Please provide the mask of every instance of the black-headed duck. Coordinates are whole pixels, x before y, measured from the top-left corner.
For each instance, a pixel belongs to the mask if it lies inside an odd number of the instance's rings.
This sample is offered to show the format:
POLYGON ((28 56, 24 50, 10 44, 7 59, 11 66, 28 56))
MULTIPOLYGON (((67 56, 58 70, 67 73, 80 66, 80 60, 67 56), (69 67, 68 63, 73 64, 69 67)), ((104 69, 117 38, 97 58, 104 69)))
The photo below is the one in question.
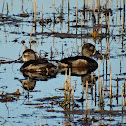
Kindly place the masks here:
POLYGON ((83 45, 82 50, 82 56, 77 56, 65 58, 61 60, 58 62, 58 66, 59 68, 70 67, 75 68, 73 67, 77 68, 76 67, 86 68, 88 67, 89 69, 93 67, 97 68, 98 66, 97 62, 93 59, 91 57, 95 55, 97 52, 94 45, 90 44, 91 43, 87 43, 83 45))

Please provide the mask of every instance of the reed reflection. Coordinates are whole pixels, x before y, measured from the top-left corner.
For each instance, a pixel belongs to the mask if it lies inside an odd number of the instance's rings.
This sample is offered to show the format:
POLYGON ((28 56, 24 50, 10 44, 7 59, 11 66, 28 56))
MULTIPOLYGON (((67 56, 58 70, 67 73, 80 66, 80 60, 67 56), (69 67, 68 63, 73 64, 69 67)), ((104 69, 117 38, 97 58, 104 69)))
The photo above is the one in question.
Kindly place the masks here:
MULTIPOLYGON (((74 115, 75 114, 80 114, 80 113, 82 114, 82 118, 77 121, 78 124, 87 124, 91 123, 91 120, 95 120, 94 118, 90 119, 90 113, 88 111, 90 110, 90 105, 87 104, 88 99, 89 95, 90 94, 91 94, 92 98, 92 102, 94 100, 93 95, 93 86, 96 85, 97 76, 96 78, 93 72, 91 73, 85 74, 84 75, 82 71, 80 75, 80 71, 78 75, 77 75, 78 71, 76 74, 76 76, 79 76, 80 76, 82 85, 82 90, 80 90, 80 91, 82 95, 80 99, 79 99, 74 96, 76 94, 76 90, 75 88, 77 87, 72 86, 71 81, 71 76, 73 75, 75 76, 75 74, 76 73, 72 74, 72 69, 70 68, 66 68, 64 73, 65 75, 64 92, 64 99, 60 101, 59 100, 60 105, 64 110, 65 115, 64 113, 65 118, 64 120, 64 124, 69 123, 70 125, 74 123, 73 122, 72 120, 75 120, 74 115), (80 108, 79 104, 77 103, 81 103, 82 107, 82 109, 80 110, 76 109, 79 107, 80 108), (84 108, 84 102, 85 100, 85 104, 86 104, 84 108), (67 77, 68 74, 68 79, 67 77), (71 119, 71 124, 70 122, 71 119), (90 92, 89 91, 90 89, 90 92), (89 107, 89 110, 88 109, 89 107)), ((97 97, 96 95, 95 97, 97 97)))

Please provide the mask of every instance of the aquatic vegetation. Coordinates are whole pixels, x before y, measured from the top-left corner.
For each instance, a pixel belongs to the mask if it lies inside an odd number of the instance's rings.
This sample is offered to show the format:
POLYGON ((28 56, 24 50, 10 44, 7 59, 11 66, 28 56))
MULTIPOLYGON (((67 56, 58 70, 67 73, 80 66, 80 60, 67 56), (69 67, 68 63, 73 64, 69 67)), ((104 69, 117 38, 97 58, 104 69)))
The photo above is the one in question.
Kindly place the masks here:
MULTIPOLYGON (((0 104, 1 108, 0 125, 21 125, 46 125, 121 125, 125 125, 125 108, 126 104, 125 99, 126 95, 125 86, 126 71, 125 70, 126 55, 125 51, 126 47, 126 38, 125 34, 126 30, 125 25, 126 25, 125 0, 113 0, 115 1, 107 0, 88 0, 80 1, 76 0, 70 1, 68 0, 64 1, 54 0, 52 1, 48 0, 44 1, 30 0, 21 1, 11 0, 3 0, 0 5, 1 10, 0 17, 0 64, 0 104), (58 62, 69 57, 78 57, 82 55, 82 50, 85 43, 93 44, 96 49, 95 51, 98 56, 94 56, 92 60, 96 62, 96 67, 92 69, 92 65, 85 68, 79 67, 58 68, 58 62), (44 67, 41 72, 31 71, 33 70, 20 71, 21 65, 27 66, 35 64, 38 59, 47 59, 45 61, 55 66, 56 70, 49 71, 48 66, 44 67), (36 55, 34 59, 26 64, 21 59, 22 54, 24 51, 24 45, 28 46, 28 49, 33 50, 36 55)), ((43 65, 45 63, 41 61, 39 65, 43 65)))

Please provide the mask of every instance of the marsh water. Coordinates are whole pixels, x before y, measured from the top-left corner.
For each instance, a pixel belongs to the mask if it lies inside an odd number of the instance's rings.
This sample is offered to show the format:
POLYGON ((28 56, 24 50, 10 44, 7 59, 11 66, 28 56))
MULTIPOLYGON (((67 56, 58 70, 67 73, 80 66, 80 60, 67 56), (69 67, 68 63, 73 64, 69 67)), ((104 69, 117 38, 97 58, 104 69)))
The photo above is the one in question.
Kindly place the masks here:
POLYGON ((0 7, 0 62, 1 60, 0 69, 0 125, 7 126, 11 125, 14 126, 28 126, 51 125, 97 125, 126 125, 126 117, 125 104, 126 106, 125 95, 126 57, 126 27, 125 0, 79 0, 35 0, 1 0, 0 7), (92 43, 103 57, 101 58, 92 57, 98 62, 98 67, 95 71, 89 72, 82 70, 83 74, 73 73, 69 74, 68 69, 67 73, 59 71, 54 75, 50 76, 43 76, 37 73, 23 73, 19 71, 23 63, 17 61, 21 56, 24 49, 24 44, 28 47, 36 51, 39 56, 47 58, 52 63, 57 65, 56 61, 69 56, 81 55, 81 49, 84 43, 92 43), (66 81, 70 83, 70 87, 71 91, 67 91, 63 88, 66 81))

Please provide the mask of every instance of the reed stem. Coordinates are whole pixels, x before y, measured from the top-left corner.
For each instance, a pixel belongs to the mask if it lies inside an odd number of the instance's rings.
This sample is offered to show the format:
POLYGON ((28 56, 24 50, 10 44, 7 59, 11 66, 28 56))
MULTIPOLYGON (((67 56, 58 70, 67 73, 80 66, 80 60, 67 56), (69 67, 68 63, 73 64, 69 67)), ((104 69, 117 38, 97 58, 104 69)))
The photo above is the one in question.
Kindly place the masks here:
POLYGON ((87 106, 88 94, 88 81, 86 81, 86 105, 85 116, 87 119, 87 106))
POLYGON ((122 103, 122 111, 123 109, 123 86, 121 86, 121 91, 122 103))
POLYGON ((72 100, 74 103, 74 86, 72 86, 72 100))

